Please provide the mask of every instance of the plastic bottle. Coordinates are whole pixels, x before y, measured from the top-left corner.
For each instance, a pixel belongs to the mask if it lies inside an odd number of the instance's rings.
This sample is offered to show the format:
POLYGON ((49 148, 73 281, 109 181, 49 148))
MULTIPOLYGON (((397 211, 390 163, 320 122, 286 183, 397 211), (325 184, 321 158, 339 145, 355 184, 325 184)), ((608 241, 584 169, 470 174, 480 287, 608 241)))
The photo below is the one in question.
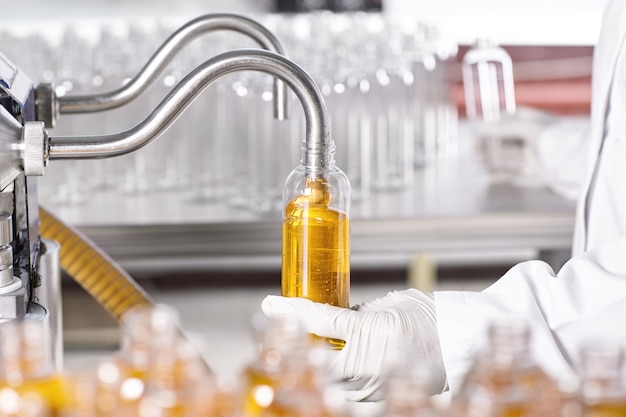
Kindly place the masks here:
POLYGON ((618 345, 606 342, 597 342, 584 347, 581 352, 582 365, 581 380, 582 397, 585 405, 585 416, 590 417, 606 417, 626 415, 626 387, 623 381, 624 370, 623 363, 623 348, 618 345))
POLYGON ((163 305, 135 308, 122 317, 122 346, 119 352, 97 366, 94 371, 80 374, 74 378, 72 416, 117 417, 174 417, 210 415, 216 417, 237 414, 217 388, 214 378, 195 347, 179 333, 178 316, 174 310, 163 305))
POLYGON ((195 348, 179 334, 179 319, 176 311, 166 305, 158 305, 151 307, 145 307, 133 310, 123 317, 123 342, 119 357, 123 378, 120 387, 121 407, 134 409, 139 417, 157 415, 163 417, 183 417, 196 405, 195 396, 203 394, 194 389, 198 386, 208 387, 203 382, 212 377, 195 348))
POLYGON ((24 319, 22 320, 12 320, 0 325, 0 391, 8 395, 12 392, 16 393, 25 406, 30 403, 38 403, 53 416, 59 416, 68 403, 68 387, 63 376, 54 372, 54 367, 49 349, 51 345, 46 336, 46 322, 33 319, 24 319))
MULTIPOLYGON (((290 297, 303 297, 315 301, 341 307, 349 307, 350 267, 350 184, 344 173, 335 166, 334 157, 335 144, 331 141, 323 160, 325 164, 321 167, 306 167, 302 164, 291 172, 287 179, 283 196, 285 207, 283 223, 282 276, 282 295, 290 297)), ((344 341, 330 340, 332 346, 339 348, 344 346, 344 341)))
POLYGON ((296 321, 287 318, 283 319, 262 320, 256 319, 259 342, 259 350, 256 360, 244 371, 245 391, 244 417, 292 417, 305 416, 330 417, 338 407, 332 408, 325 397, 326 387, 322 365, 325 363, 327 350, 320 346, 309 344, 307 335, 296 321))
POLYGON ((275 399, 279 388, 281 373, 285 367, 288 352, 303 345, 305 336, 297 321, 286 319, 275 319, 267 320, 260 316, 255 316, 253 322, 259 347, 255 360, 243 372, 244 388, 244 417, 256 417, 267 414, 268 410, 276 407, 275 399))
POLYGON ((561 389, 558 383, 551 378, 534 360, 529 347, 530 329, 524 320, 509 319, 495 322, 490 326, 487 349, 475 359, 475 363, 466 377, 459 396, 455 400, 452 408, 454 414, 470 414, 475 416, 504 417, 560 415, 569 397, 561 389))

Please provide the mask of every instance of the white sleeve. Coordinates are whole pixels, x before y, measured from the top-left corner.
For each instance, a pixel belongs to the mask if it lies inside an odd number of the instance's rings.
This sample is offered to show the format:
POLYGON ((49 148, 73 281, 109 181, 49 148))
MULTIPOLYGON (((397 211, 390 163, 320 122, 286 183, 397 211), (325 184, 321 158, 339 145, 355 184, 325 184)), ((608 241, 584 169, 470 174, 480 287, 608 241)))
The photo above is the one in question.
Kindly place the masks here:
POLYGON ((541 131, 535 146, 535 151, 545 182, 552 191, 569 199, 575 200, 580 196, 586 172, 586 167, 589 154, 588 150, 590 139, 590 122, 589 117, 574 117, 561 119, 547 126, 541 131))
POLYGON ((532 334, 532 348, 535 359, 553 376, 561 378, 576 371, 579 351, 583 342, 591 339, 616 340, 622 344, 626 344, 626 236, 597 249, 572 258, 556 275, 548 264, 540 261, 530 261, 516 265, 495 283, 482 292, 463 292, 447 291, 435 293, 438 327, 442 353, 450 388, 453 394, 460 384, 482 342, 488 324, 497 318, 508 316, 523 316, 530 322, 532 334))

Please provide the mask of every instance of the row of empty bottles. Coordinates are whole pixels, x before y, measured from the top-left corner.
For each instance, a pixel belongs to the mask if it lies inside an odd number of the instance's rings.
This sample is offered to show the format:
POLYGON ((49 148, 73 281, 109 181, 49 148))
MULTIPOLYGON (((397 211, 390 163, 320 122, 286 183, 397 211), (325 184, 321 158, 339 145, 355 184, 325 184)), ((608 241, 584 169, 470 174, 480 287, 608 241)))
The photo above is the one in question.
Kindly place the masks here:
MULTIPOLYGON (((274 32, 283 43, 289 56, 313 76, 325 96, 337 149, 337 163, 347 174, 353 185, 355 201, 366 198, 371 192, 405 191, 413 186, 414 172, 441 156, 456 152, 457 111, 449 96, 450 78, 455 68, 457 45, 443 38, 434 27, 418 22, 409 27, 396 25, 379 13, 314 13, 299 15, 260 15, 258 20, 274 32)), ((299 102, 293 97, 289 121, 275 121, 271 113, 272 83, 265 75, 250 72, 226 77, 207 89, 167 133, 147 147, 128 156, 101 161, 50 163, 43 181, 43 200, 58 203, 77 203, 88 200, 90 193, 110 189, 131 194, 157 192, 181 192, 192 202, 223 202, 237 207, 244 200, 246 206, 261 211, 274 211, 279 207, 285 178, 300 158, 299 149, 304 136, 305 124, 299 102)), ((135 74, 180 22, 148 21, 97 23, 24 36, 16 36, 7 31, 1 34, 3 52, 36 81, 53 83, 59 95, 113 90, 135 74)), ((185 48, 145 96, 119 109, 90 115, 62 115, 53 135, 79 135, 113 133, 132 127, 147 115, 174 84, 198 64, 225 50, 259 46, 240 34, 216 32, 201 37, 185 48)))
MULTIPOLYGON (((256 358, 227 384, 210 371, 196 347, 182 336, 175 311, 162 305, 132 309, 122 318, 122 348, 109 358, 88 365, 71 373, 53 372, 46 354, 45 331, 41 323, 32 321, 13 321, 0 326, 0 416, 22 417, 65 416, 164 417, 202 416, 281 417, 287 416, 348 417, 355 412, 341 392, 327 378, 325 372, 331 357, 327 346, 315 341, 292 320, 257 320, 258 346, 256 358)), ((621 346, 598 341, 583 348, 578 377, 553 378, 540 367, 529 352, 529 330, 523 321, 505 321, 491 325, 487 346, 476 358, 462 385, 449 403, 433 400, 426 391, 429 375, 419 370, 396 372, 385 392, 384 415, 391 417, 541 417, 545 416, 582 417, 623 416, 626 411, 626 386, 624 382, 623 351, 621 346)))

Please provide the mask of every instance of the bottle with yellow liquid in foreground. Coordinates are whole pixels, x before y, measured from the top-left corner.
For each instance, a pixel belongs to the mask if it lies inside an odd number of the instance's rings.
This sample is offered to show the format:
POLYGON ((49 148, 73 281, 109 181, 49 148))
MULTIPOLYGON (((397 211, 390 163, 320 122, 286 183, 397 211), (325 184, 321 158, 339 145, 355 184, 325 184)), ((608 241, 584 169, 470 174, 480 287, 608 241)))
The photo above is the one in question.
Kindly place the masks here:
POLYGON ((295 319, 284 317, 280 319, 265 319, 257 315, 253 321, 259 344, 256 357, 245 369, 242 376, 244 400, 243 417, 342 417, 343 398, 341 404, 337 401, 327 383, 326 367, 329 357, 327 349, 321 346, 308 343, 308 336, 295 319))
POLYGON ((531 329, 524 318, 501 318, 491 323, 488 330, 487 346, 476 357, 459 391, 453 399, 449 415, 454 416, 509 417, 539 417, 544 416, 581 417, 581 409, 574 393, 564 381, 557 381, 543 369, 535 359, 531 346, 531 329))
POLYGON ((35 404, 40 413, 50 416, 60 416, 68 402, 68 389, 67 384, 63 376, 54 370, 49 341, 47 340, 46 325, 44 321, 29 319, 9 321, 0 325, 0 393, 3 399, 2 408, 2 413, 6 413, 5 408, 13 404, 22 407, 35 404))
MULTIPOLYGON (((325 168, 313 168, 302 165, 293 170, 287 179, 283 196, 285 207, 283 220, 282 265, 282 278, 281 287, 283 296, 308 298, 313 301, 340 307, 349 307, 350 267, 350 219, 349 215, 351 190, 347 176, 334 164, 334 144, 332 141, 326 155, 325 168)), ((344 346, 344 340, 328 340, 331 346, 340 349, 344 346)))
POLYGON ((584 417, 614 417, 626 415, 626 385, 623 378, 624 364, 624 350, 622 346, 612 341, 594 341, 595 343, 583 346, 581 350, 582 367, 581 378, 581 388, 584 405, 584 417))

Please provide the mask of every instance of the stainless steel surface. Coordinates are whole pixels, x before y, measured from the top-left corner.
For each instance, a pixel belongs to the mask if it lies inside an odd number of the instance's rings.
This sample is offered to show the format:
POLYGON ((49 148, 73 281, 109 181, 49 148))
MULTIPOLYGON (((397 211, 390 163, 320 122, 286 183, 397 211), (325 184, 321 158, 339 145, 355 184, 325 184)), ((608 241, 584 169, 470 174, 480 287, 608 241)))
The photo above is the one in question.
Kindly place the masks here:
MULTIPOLYGON (((221 13, 223 14, 211 14, 196 18, 183 26, 171 35, 136 76, 123 86, 118 89, 108 92, 84 95, 70 95, 57 98, 59 113, 82 113, 95 112, 115 108, 128 103, 142 93, 156 78, 158 74, 162 72, 175 55, 188 43, 199 35, 218 30, 231 30, 248 36, 255 40, 262 48, 284 55, 285 51, 279 40, 263 26, 251 19, 238 15, 221 13)), ((287 110, 287 92, 282 82, 275 80, 274 91, 275 114, 278 119, 285 119, 287 110)))
MULTIPOLYGON (((0 54, 0 98, 2 102, 0 109, 0 207, 13 217, 8 221, 13 226, 10 234, 11 247, 3 246, 3 261, 12 256, 14 263, 2 265, 0 275, 0 318, 6 319, 23 317, 26 311, 32 274, 36 269, 37 252, 39 247, 36 181, 27 179, 24 174, 25 153, 31 153, 31 147, 26 148, 24 141, 27 136, 30 146, 38 142, 40 155, 34 157, 42 162, 44 158, 43 122, 34 122, 35 112, 35 100, 34 87, 30 79, 18 68, 11 63, 4 55, 0 54), (25 130, 24 125, 29 125, 25 130)), ((33 159, 28 160, 29 170, 33 169, 33 159)))
MULTIPOLYGON (((39 249, 37 191, 35 178, 26 178, 24 174, 25 153, 31 153, 31 145, 38 144, 39 153, 44 152, 43 139, 44 133, 42 123, 33 121, 36 115, 36 102, 34 86, 29 78, 0 52, 0 98, 2 102, 0 109, 0 208, 13 216, 13 237, 14 264, 11 271, 6 267, 2 273, 4 285, 0 287, 0 317, 7 318, 22 317, 25 313, 32 272, 36 270, 37 253, 39 249), (25 137, 30 142, 27 148, 24 143, 25 137), (24 130, 24 124, 29 126, 24 130)), ((29 170, 37 171, 35 159, 43 161, 45 155, 42 154, 28 160, 29 170)))
MULTIPOLYGON (((13 242, 15 238, 13 223, 13 215, 5 211, 0 211, 0 319, 11 319, 23 317, 26 309, 26 302, 28 275, 25 276, 25 282, 17 277, 19 273, 14 270, 13 242)), ((15 244, 23 243, 20 241, 15 244)))
POLYGON ((29 77, 27 76, 10 61, 4 54, 0 53, 0 88, 13 100, 15 105, 23 108, 30 97, 32 89, 32 83, 29 77))
POLYGON ((0 288, 10 285, 13 281, 13 252, 11 244, 14 238, 13 236, 12 217, 10 213, 0 211, 0 288))
POLYGON ((11 214, 7 212, 0 212, 0 246, 4 246, 8 245, 13 241, 13 237, 12 218, 11 214))
POLYGON ((25 317, 34 321, 38 321, 42 323, 47 326, 47 319, 48 317, 46 309, 40 305, 35 303, 30 303, 25 317))
POLYGON ((59 110, 57 105, 56 96, 53 84, 41 83, 35 87, 35 107, 36 119, 43 122, 47 128, 51 128, 55 126, 59 114, 59 110))
POLYGON ((0 288, 6 287, 13 283, 14 279, 13 266, 13 253, 12 248, 9 243, 6 245, 0 246, 0 288))
POLYGON ((21 172, 23 162, 20 149, 22 145, 22 125, 4 107, 0 106, 0 190, 3 190, 11 184, 21 172))
POLYGON ((10 284, 0 288, 0 320, 11 319, 23 318, 27 310, 28 301, 25 287, 20 279, 14 278, 13 282, 10 284))
POLYGON ((330 142, 330 129, 326 107, 322 94, 309 74, 284 56, 268 51, 250 49, 230 51, 219 55, 200 65, 178 83, 144 121, 127 131, 115 134, 99 136, 73 137, 49 137, 49 159, 88 159, 121 155, 134 151, 151 142, 170 126, 201 92, 219 77, 236 71, 249 70, 261 71, 281 79, 290 86, 302 104, 306 123, 303 163, 307 169, 307 174, 316 175, 329 162, 324 158, 330 142))
POLYGON ((35 301, 45 308, 48 313, 49 333, 50 343, 52 351, 52 359, 55 369, 59 371, 63 369, 63 327, 62 308, 63 304, 61 294, 61 272, 59 255, 60 253, 60 246, 57 242, 47 239, 42 239, 41 246, 41 252, 39 268, 39 274, 40 278, 38 284, 34 290, 35 301))
POLYGON ((5 246, 7 247, 0 247, 0 268, 5 267, 8 265, 12 266, 13 256, 12 250, 10 245, 5 246), (2 250, 5 249, 7 250, 2 250))

